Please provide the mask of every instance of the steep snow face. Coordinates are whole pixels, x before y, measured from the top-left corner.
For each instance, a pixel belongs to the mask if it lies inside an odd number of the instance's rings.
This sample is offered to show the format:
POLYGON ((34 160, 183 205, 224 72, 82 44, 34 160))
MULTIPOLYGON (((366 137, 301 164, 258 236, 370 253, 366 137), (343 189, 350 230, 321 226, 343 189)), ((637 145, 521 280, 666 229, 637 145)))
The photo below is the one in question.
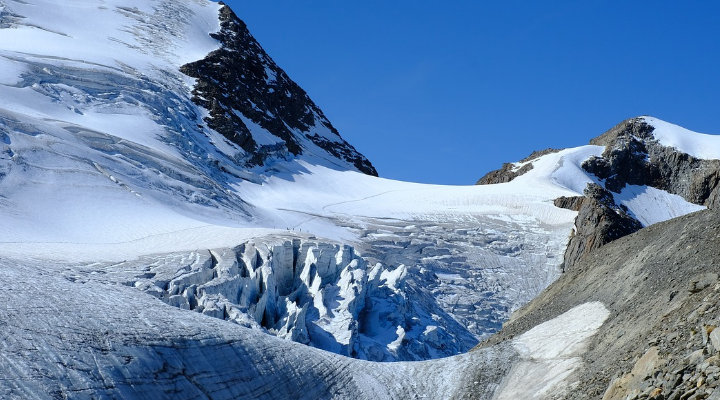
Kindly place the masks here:
POLYGON ((647 186, 627 185, 619 194, 614 194, 615 202, 627 207, 632 216, 640 222, 644 227, 694 212, 706 209, 706 207, 694 204, 687 201, 680 196, 653 187, 647 186))
MULTIPOLYGON (((361 163, 369 173, 372 166, 337 134, 316 106, 272 61, 246 31, 245 40, 256 44, 246 52, 267 65, 277 80, 295 94, 268 101, 280 110, 291 104, 301 109, 312 103, 312 121, 291 121, 292 113, 272 125, 304 126, 309 132, 292 131, 305 138, 293 154, 275 145, 284 140, 254 115, 240 115, 258 142, 278 150, 246 149, 217 131, 210 118, 213 107, 203 108, 193 90, 209 80, 223 80, 218 76, 198 75, 196 80, 180 72, 182 67, 222 51, 230 52, 220 32, 226 31, 228 8, 206 0, 112 0, 100 2, 84 0, 62 3, 43 0, 21 1, 0 0, 0 207, 9 228, 0 233, 0 240, 8 242, 125 243, 153 236, 202 228, 209 225, 252 227, 252 211, 229 186, 238 179, 252 179, 282 163, 292 170, 295 156, 338 169, 353 169, 361 163), (326 137, 329 150, 319 146, 305 135, 326 137), (274 155, 259 166, 249 162, 266 153, 274 155), (341 148, 356 164, 332 153, 341 148)), ((244 93, 231 88, 217 95, 262 105, 256 94, 265 87, 252 80, 244 93)))
POLYGON ((720 135, 713 135, 694 132, 674 124, 651 117, 642 117, 644 121, 655 128, 651 134, 664 146, 675 148, 681 152, 688 154, 696 158, 709 160, 720 159, 720 135))

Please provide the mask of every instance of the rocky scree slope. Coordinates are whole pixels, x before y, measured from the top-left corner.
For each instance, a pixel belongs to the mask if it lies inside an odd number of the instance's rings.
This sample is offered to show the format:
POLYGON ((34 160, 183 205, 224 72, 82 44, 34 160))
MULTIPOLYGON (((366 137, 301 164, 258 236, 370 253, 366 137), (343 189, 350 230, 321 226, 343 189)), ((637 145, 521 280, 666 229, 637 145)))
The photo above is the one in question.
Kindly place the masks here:
POLYGON ((720 396, 720 331, 716 330, 720 323, 720 215, 714 210, 706 210, 654 225, 610 243, 592 252, 530 303, 516 312, 499 333, 480 345, 486 347, 508 340, 543 321, 554 317, 577 305, 592 301, 602 301, 610 311, 610 317, 593 338, 583 358, 585 362, 577 377, 578 384, 563 397, 569 399, 714 399, 720 396))
MULTIPOLYGON (((582 164, 582 168, 597 180, 589 184, 581 197, 560 197, 555 200, 555 206, 578 211, 574 230, 570 238, 564 257, 563 270, 571 269, 583 258, 593 250, 619 238, 634 232, 652 223, 633 214, 623 202, 626 192, 638 187, 659 189, 680 196, 689 202, 710 208, 716 207, 720 190, 720 160, 696 157, 674 147, 666 145, 652 134, 657 128, 652 124, 667 124, 648 117, 639 117, 624 121, 598 137, 591 140, 589 144, 606 147, 601 156, 591 157, 582 164)), ((533 166, 528 162, 552 150, 547 150, 535 153, 520 163, 526 162, 520 169, 513 164, 505 164, 502 169, 490 173, 479 180, 477 184, 492 184, 510 181, 530 170, 533 166)))

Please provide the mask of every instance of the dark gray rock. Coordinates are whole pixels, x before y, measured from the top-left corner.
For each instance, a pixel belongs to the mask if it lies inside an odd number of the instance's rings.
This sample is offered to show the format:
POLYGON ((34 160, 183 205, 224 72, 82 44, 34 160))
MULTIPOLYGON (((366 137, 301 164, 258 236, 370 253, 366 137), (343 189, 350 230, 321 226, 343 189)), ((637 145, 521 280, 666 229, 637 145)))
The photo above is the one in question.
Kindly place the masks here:
POLYGON ((562 196, 554 200, 554 205, 559 208, 568 209, 574 211, 579 211, 585 199, 585 196, 578 196, 570 197, 562 196))
MULTIPOLYGON (((560 197, 554 201, 555 206, 579 212, 564 258, 563 270, 571 268, 592 251, 612 241, 636 231, 643 226, 626 209, 615 203, 613 193, 618 194, 628 185, 650 186, 681 196, 689 202, 713 208, 720 204, 720 160, 702 160, 681 152, 674 148, 663 146, 653 136, 654 127, 647 123, 644 118, 633 118, 622 122, 603 134, 591 140, 589 144, 606 146, 602 156, 589 158, 581 167, 598 178, 598 184, 590 185, 582 197, 560 197)), ((509 182, 533 169, 530 162, 517 169, 514 163, 507 163, 500 169, 490 172, 479 180, 476 184, 492 184, 509 182)), ((549 149, 536 152, 520 162, 526 162, 558 150, 549 149)))
POLYGON ((681 152, 674 148, 663 146, 652 135, 654 128, 639 117, 625 121, 599 137, 591 140, 590 144, 603 145, 607 148, 601 157, 593 157, 583 164, 584 169, 605 181, 605 187, 610 191, 619 192, 627 185, 647 185, 679 195, 690 202, 711 207, 717 204, 720 181, 720 160, 702 160, 681 152))
POLYGON ((566 208, 575 209, 580 212, 575 222, 576 233, 570 238, 564 261, 564 269, 569 269, 592 250, 642 228, 641 224, 614 202, 611 192, 619 193, 628 185, 651 186, 680 196, 690 202, 712 208, 717 204, 720 187, 720 160, 700 160, 672 148, 660 145, 653 135, 654 127, 648 124, 641 117, 624 121, 599 137, 591 140, 590 144, 607 146, 601 157, 591 157, 581 166, 588 172, 596 176, 604 184, 605 192, 597 184, 585 191, 586 201, 568 203, 568 200, 556 199, 556 206, 566 208))
POLYGON ((628 214, 627 210, 615 204, 612 194, 607 190, 595 184, 589 184, 584 193, 585 195, 582 201, 574 200, 572 205, 578 207, 578 214, 575 224, 575 230, 569 240, 564 259, 564 270, 572 269, 575 265, 592 251, 610 242, 639 230, 643 227, 638 221, 628 214))
POLYGON ((205 59, 182 66, 180 71, 198 80, 193 91, 193 101, 210 111, 206 120, 208 126, 245 150, 248 155, 240 163, 250 167, 263 164, 268 157, 286 158, 303 153, 303 141, 309 141, 333 155, 352 164, 360 171, 370 175, 377 175, 376 170, 368 160, 340 137, 339 133, 305 92, 272 60, 249 32, 244 22, 237 17, 229 7, 223 6, 220 11, 221 31, 210 35, 221 43, 221 48, 209 54, 205 59), (284 141, 284 143, 269 145, 258 145, 242 117, 250 120, 284 141), (311 131, 315 126, 322 126, 338 137, 331 141, 311 131))
POLYGON ((645 122, 643 118, 632 118, 622 122, 596 138, 591 139, 589 144, 601 146, 609 146, 616 142, 619 137, 633 136, 642 139, 649 139, 653 138, 652 133, 654 128, 645 122))
POLYGON ((484 185, 510 182, 517 177, 526 173, 533 168, 532 164, 527 164, 516 170, 514 170, 514 163, 504 163, 501 168, 490 172, 477 181, 475 185, 484 185))

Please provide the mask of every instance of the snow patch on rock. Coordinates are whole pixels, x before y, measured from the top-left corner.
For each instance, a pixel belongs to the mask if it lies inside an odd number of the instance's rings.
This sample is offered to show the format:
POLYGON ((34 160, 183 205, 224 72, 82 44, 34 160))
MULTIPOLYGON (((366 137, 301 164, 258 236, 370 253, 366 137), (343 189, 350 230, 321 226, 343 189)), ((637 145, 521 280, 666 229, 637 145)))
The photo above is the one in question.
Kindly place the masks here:
POLYGON ((586 347, 588 341, 597 331, 609 316, 609 311, 601 302, 590 302, 575 307, 561 315, 537 326, 516 338, 513 343, 520 355, 520 361, 514 365, 495 398, 497 400, 532 399, 542 399, 562 394, 564 389, 568 386, 571 375, 582 363, 581 356, 586 347))
POLYGON ((649 186, 626 185, 619 194, 613 193, 616 203, 626 206, 632 216, 640 222, 645 227, 690 213, 706 209, 706 207, 691 203, 678 195, 672 194, 666 191, 649 186))

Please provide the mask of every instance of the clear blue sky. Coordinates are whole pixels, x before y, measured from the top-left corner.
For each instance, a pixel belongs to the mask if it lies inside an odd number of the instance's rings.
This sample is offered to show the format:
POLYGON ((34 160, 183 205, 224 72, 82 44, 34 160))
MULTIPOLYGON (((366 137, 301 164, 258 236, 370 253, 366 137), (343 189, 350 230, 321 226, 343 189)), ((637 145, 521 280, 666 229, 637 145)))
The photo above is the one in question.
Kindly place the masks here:
POLYGON ((471 184, 488 171, 524 157, 536 148, 580 146, 625 118, 648 114, 704 133, 720 133, 720 3, 709 1, 453 1, 395 0, 391 1, 281 0, 245 1, 229 0, 230 5, 277 63, 310 94, 345 138, 373 162, 382 177, 420 182, 452 184, 471 184))

